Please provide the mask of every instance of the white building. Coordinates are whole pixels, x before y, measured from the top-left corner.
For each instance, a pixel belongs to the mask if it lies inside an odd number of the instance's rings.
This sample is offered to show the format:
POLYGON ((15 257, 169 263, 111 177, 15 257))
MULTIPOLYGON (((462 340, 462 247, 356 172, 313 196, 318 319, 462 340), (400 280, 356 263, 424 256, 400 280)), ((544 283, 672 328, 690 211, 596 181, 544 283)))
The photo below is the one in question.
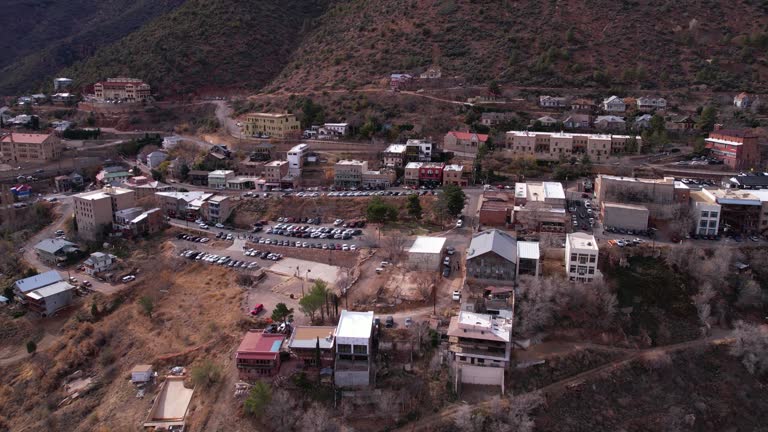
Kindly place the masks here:
POLYGON ((296 177, 300 177, 306 155, 309 150, 309 145, 303 143, 295 146, 289 150, 287 154, 287 158, 289 165, 289 174, 296 177))
POLYGON ((146 156, 146 162, 147 166, 151 169, 155 169, 159 167, 159 165, 163 162, 168 158, 168 154, 164 152, 160 151, 153 151, 146 156))
POLYGON ((612 112, 621 113, 626 111, 626 105, 622 99, 614 95, 608 98, 603 100, 601 105, 604 111, 608 112, 612 112))
POLYGON ((656 98, 652 97, 639 97, 636 101, 637 106, 638 110, 645 111, 650 111, 658 109, 665 109, 667 105, 666 99, 660 97, 656 98))
POLYGON ((216 170, 208 173, 208 186, 211 188, 223 189, 227 187, 228 182, 236 176, 233 170, 216 170))
POLYGON ((539 104, 541 107, 554 108, 562 108, 567 106, 568 100, 564 97, 558 97, 545 95, 541 95, 539 100, 539 104))
POLYGON ((431 161, 433 154, 434 147, 434 143, 430 141, 423 139, 410 139, 406 141, 406 154, 416 154, 415 149, 409 151, 409 148, 418 148, 418 161, 427 162, 431 161))
POLYGON ((151 365, 144 364, 135 366, 131 371, 131 382, 135 384, 143 383, 147 383, 151 381, 153 376, 153 369, 151 365))
POLYGON ((434 237, 418 236, 408 252, 408 263, 413 269, 434 271, 439 269, 441 262, 443 253, 447 239, 443 237, 434 237))
POLYGON ((504 373, 511 361, 512 345, 512 331, 513 325, 512 309, 497 316, 466 311, 460 311, 458 316, 452 317, 448 329, 450 355, 454 377, 454 387, 458 388, 458 383, 500 386, 503 394, 505 388, 504 373))
POLYGON ((85 273, 92 276, 98 273, 109 270, 112 266, 116 260, 116 257, 113 255, 100 252, 95 252, 90 255, 90 257, 84 261, 83 265, 85 269, 85 273))
POLYGON ((386 148, 382 154, 384 166, 391 168, 398 167, 402 167, 406 158, 406 145, 402 144, 391 144, 386 148))
POLYGON ((360 387, 370 385, 372 370, 371 342, 373 329, 374 315, 373 311, 365 312, 356 312, 343 310, 338 323, 335 336, 336 344, 335 369, 334 373, 335 385, 339 387, 360 387))
POLYGON ((72 291, 74 287, 62 279, 61 275, 52 269, 51 271, 16 281, 13 286, 14 292, 21 303, 25 304, 30 311, 38 314, 43 317, 50 316, 59 310, 69 305, 72 300, 72 291))
POLYGON ((717 203, 716 198, 705 190, 700 191, 694 191, 690 193, 693 215, 695 223, 694 233, 698 235, 718 235, 719 223, 721 212, 721 205, 717 203))
POLYGON ((580 232, 567 234, 565 256, 566 271, 570 280, 582 282, 588 282, 592 280, 598 272, 597 268, 599 249, 596 241, 593 235, 580 232))
POLYGON ((347 135, 349 127, 347 123, 325 123, 320 130, 320 134, 330 135, 343 136, 347 135))
POLYGON ((52 81, 54 81, 54 90, 58 91, 59 90, 65 89, 71 86, 73 82, 73 80, 68 78, 64 78, 62 77, 60 78, 56 78, 52 81))

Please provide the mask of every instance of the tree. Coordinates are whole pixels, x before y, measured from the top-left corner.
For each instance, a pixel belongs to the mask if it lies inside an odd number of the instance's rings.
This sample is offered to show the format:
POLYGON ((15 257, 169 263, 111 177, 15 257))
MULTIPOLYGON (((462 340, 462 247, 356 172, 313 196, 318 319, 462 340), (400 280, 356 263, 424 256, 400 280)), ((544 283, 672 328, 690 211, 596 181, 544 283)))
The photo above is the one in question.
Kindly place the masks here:
POLYGON ((459 186, 450 184, 443 187, 443 191, 438 200, 438 205, 440 209, 446 212, 450 216, 455 217, 459 215, 463 209, 465 204, 465 194, 459 186))
POLYGON ((301 421, 302 430, 317 432, 338 432, 340 429, 338 424, 332 420, 332 414, 329 410, 318 404, 313 404, 310 408, 303 413, 301 421))
POLYGON ((198 386, 207 388, 211 386, 222 378, 222 368, 209 359, 205 359, 203 363, 192 368, 191 373, 192 380, 196 387, 198 386))
POLYGON ((306 295, 300 299, 299 304, 301 311, 311 318, 310 319, 314 322, 315 316, 319 309, 321 315, 321 320, 324 321, 325 317, 325 311, 324 306, 326 306, 328 293, 327 284, 322 280, 318 279, 306 295))
POLYGON ((186 163, 181 166, 180 171, 181 177, 182 179, 186 179, 188 176, 190 171, 191 171, 189 166, 186 163))
POLYGON ((162 181, 163 177, 163 174, 159 171, 155 169, 152 169, 150 172, 153 179, 153 180, 158 181, 162 181))
POLYGON ((35 342, 31 340, 27 342, 26 347, 28 353, 31 354, 35 353, 37 348, 37 346, 35 342))
POLYGON ((382 223, 396 220, 398 213, 397 209, 392 204, 385 202, 379 197, 373 197, 371 200, 366 210, 367 219, 371 222, 378 223, 382 223))
POLYGON ((741 284, 739 288, 738 298, 736 302, 737 306, 745 308, 750 307, 758 307, 762 305, 763 301, 763 296, 761 287, 755 280, 749 279, 741 284))
POLYGON ((768 335, 758 326, 743 322, 739 320, 735 325, 734 336, 735 342, 731 345, 730 354, 741 358, 743 364, 750 374, 755 374, 762 375, 768 372, 768 335))
POLYGON ((494 80, 489 83, 488 92, 493 96, 499 96, 501 93, 501 88, 498 82, 494 80))
POLYGON ((396 261, 403 255, 408 239, 401 231, 389 231, 384 237, 382 244, 382 248, 386 253, 387 258, 391 261, 396 261))
POLYGON ((154 302, 151 297, 146 296, 142 296, 138 301, 138 303, 141 308, 142 312, 146 315, 152 320, 152 316, 154 309, 154 302))
POLYGON ((251 389, 249 395, 244 402, 244 409, 246 414, 257 417, 260 417, 264 414, 272 399, 272 393, 270 385, 262 381, 257 381, 251 389))
POLYGON ((714 130, 714 126, 716 122, 717 113, 716 109, 712 106, 708 106, 703 109, 699 120, 697 124, 697 127, 704 132, 710 132, 714 130))
POLYGON ((691 298, 697 311, 697 315, 702 324, 708 330, 710 327, 709 319, 711 315, 711 308, 710 301, 714 298, 716 293, 713 289, 711 284, 707 282, 701 285, 698 292, 693 296, 691 298))
POLYGON ((283 321, 287 317, 292 314, 294 310, 292 308, 288 308, 285 303, 278 303, 273 310, 271 318, 274 321, 283 321))
POLYGON ((638 145, 637 140, 634 135, 629 138, 625 144, 625 152, 630 154, 634 154, 637 153, 638 149, 638 145))
POLYGON ((423 211, 420 202, 419 195, 414 194, 409 196, 407 204, 408 208, 409 215, 414 218, 418 220, 422 219, 422 215, 423 211))

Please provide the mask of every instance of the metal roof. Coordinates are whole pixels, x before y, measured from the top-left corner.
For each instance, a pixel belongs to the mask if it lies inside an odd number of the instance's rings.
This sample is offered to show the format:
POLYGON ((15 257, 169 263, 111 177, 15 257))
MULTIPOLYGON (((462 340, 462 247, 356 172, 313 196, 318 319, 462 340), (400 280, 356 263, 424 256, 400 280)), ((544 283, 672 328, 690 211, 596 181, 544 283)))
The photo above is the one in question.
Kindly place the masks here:
POLYGON ((516 262, 517 247, 515 238, 505 232, 496 229, 478 233, 473 236, 467 254, 467 260, 475 258, 491 251, 496 253, 511 262, 516 262))
POLYGON ((420 236, 416 238, 414 243, 409 250, 409 253, 441 253, 445 245, 447 239, 443 237, 432 237, 420 236))
POLYGON ((36 244, 34 248, 48 253, 54 254, 60 250, 67 247, 72 246, 77 247, 76 244, 63 239, 45 239, 36 244))
POLYGON ((16 288, 23 293, 37 289, 63 280, 62 276, 56 270, 50 270, 50 271, 40 274, 16 281, 15 284, 16 288))
POLYGON ((539 242, 518 241, 517 244, 517 250, 518 258, 523 259, 533 259, 537 260, 540 259, 540 255, 539 242))
POLYGON ((65 281, 61 281, 53 284, 42 287, 25 294, 29 297, 36 300, 43 299, 49 297, 74 289, 74 286, 65 281))

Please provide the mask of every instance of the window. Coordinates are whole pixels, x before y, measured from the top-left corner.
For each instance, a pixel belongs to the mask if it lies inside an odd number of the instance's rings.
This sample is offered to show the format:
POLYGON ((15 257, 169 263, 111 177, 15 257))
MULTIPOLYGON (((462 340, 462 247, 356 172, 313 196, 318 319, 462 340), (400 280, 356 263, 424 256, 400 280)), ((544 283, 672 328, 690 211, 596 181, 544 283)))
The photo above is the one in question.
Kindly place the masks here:
POLYGON ((342 353, 351 353, 352 351, 351 345, 347 344, 339 344, 337 348, 337 352, 342 353))
POLYGON ((485 359, 479 358, 478 360, 477 358, 477 363, 480 364, 484 364, 485 359))
POLYGON ((576 271, 576 265, 571 265, 569 270, 571 273, 575 273, 576 271))
POLYGON ((591 267, 588 270, 588 274, 592 275, 595 274, 595 269, 591 267))
MULTIPOLYGON (((712 228, 718 227, 717 226, 717 221, 715 220, 711 220, 709 223, 709 227, 712 228)), ((763 221, 763 223, 764 225, 766 221, 763 221)))
POLYGON ((705 228, 707 227, 708 222, 705 220, 701 220, 700 223, 700 227, 705 228))
POLYGON ((570 259, 572 261, 576 261, 577 259, 577 254, 573 253, 572 252, 570 259))
POLYGON ((702 211, 701 213, 701 217, 704 218, 710 217, 709 216, 709 212, 707 211, 702 211))
POLYGON ((595 263, 596 261, 596 255, 590 255, 589 258, 589 263, 595 263))
POLYGON ((353 346, 354 354, 367 354, 367 346, 363 345, 355 345, 353 346))
POLYGON ((713 211, 711 212, 710 213, 710 217, 713 218, 718 218, 719 213, 714 211, 713 211))

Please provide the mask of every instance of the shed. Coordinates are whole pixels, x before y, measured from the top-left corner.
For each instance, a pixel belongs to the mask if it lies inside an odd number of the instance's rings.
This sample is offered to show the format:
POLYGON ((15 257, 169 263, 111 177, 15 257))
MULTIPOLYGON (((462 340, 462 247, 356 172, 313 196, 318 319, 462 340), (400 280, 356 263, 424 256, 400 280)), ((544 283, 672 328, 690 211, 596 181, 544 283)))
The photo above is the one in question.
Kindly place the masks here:
POLYGON ((440 265, 443 252, 445 248, 446 238, 442 237, 434 237, 418 236, 408 252, 408 262, 410 267, 420 270, 438 270, 440 265))
POLYGON ((153 373, 153 369, 151 365, 145 364, 137 365, 131 370, 131 382, 135 384, 138 383, 145 383, 151 381, 153 373))

